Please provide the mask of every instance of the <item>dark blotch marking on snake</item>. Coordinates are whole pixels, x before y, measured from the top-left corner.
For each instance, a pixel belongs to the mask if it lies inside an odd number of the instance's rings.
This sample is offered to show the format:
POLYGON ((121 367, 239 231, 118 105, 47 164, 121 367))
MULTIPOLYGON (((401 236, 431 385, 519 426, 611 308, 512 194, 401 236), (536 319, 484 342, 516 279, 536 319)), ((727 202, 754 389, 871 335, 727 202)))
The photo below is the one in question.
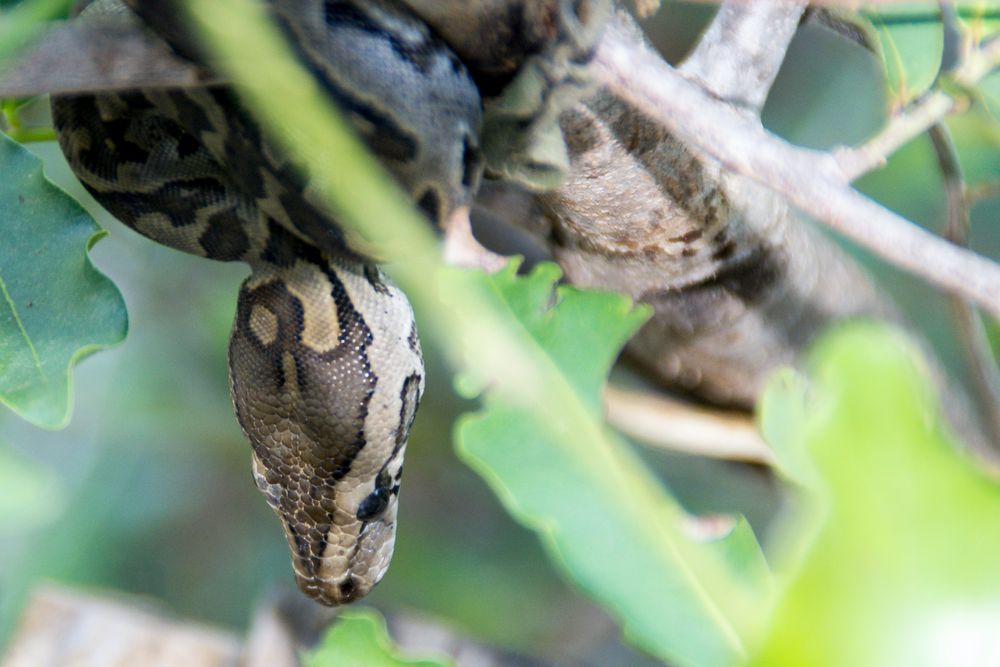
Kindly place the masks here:
POLYGON ((411 374, 404 381, 400 394, 401 403, 395 440, 395 446, 389 458, 394 457, 405 443, 407 436, 415 418, 417 408, 420 400, 419 391, 421 376, 417 374, 411 374))
POLYGON ((92 150, 101 151, 112 151, 116 156, 117 161, 144 164, 149 160, 150 155, 148 150, 126 138, 129 131, 132 127, 134 122, 132 117, 104 120, 105 135, 101 144, 92 146, 92 150))
POLYGON ((349 115, 354 114, 364 121, 360 128, 371 128, 363 133, 366 144, 377 155, 387 160, 406 162, 415 160, 418 150, 418 140, 407 132, 381 111, 364 103, 352 95, 331 78, 330 73, 320 66, 315 61, 304 49, 294 30, 284 20, 279 18, 276 23, 283 31, 299 61, 331 96, 341 109, 349 115))
POLYGON ((303 241, 290 232, 273 218, 269 218, 267 223, 268 229, 268 240, 262 255, 262 259, 280 268, 292 268, 296 261, 301 258, 318 265, 323 263, 322 255, 317 248, 303 241))
POLYGON ((208 256, 221 261, 234 261, 242 258, 250 247, 250 240, 242 227, 233 224, 233 219, 237 216, 231 211, 227 211, 220 214, 213 214, 209 220, 207 228, 199 239, 199 243, 205 250, 208 256))
POLYGON ((375 36, 381 39, 387 39, 392 49, 402 60, 410 64, 422 74, 427 74, 433 65, 437 50, 431 42, 425 38, 417 44, 406 41, 387 31, 354 5, 334 0, 328 0, 324 5, 324 19, 331 32, 347 29, 355 29, 375 36))
POLYGON ((226 194, 226 188, 214 178, 198 178, 184 181, 171 181, 154 191, 143 193, 142 198, 128 192, 98 192, 85 183, 88 190, 92 192, 106 209, 119 219, 134 220, 150 213, 164 214, 175 229, 196 224, 198 220, 197 212, 205 203, 218 200, 226 194))
MULTIPOLYGON (((339 430, 335 423, 358 424, 354 436, 331 450, 323 453, 323 467, 329 471, 329 479, 324 479, 324 483, 336 482, 348 473, 356 457, 365 444, 364 423, 377 382, 368 358, 368 349, 372 341, 372 334, 360 313, 354 309, 340 280, 327 264, 317 264, 331 284, 331 295, 335 300, 340 330, 339 344, 331 350, 318 352, 300 342, 305 321, 303 305, 282 283, 270 282, 251 288, 243 286, 238 303, 236 331, 233 338, 233 346, 249 345, 256 350, 247 356, 261 360, 260 372, 266 372, 270 377, 259 380, 271 386, 285 386, 285 354, 290 353, 295 360, 297 387, 302 395, 319 397, 337 390, 340 404, 356 406, 350 414, 316 414, 301 422, 302 432, 314 443, 330 445, 328 434, 339 430), (270 344, 265 344, 254 334, 249 322, 254 305, 270 310, 277 319, 278 334, 270 344), (356 364, 359 372, 353 375, 356 379, 349 384, 331 388, 324 374, 326 368, 341 366, 346 362, 356 364)), ((257 453, 267 468, 271 468, 269 452, 263 451, 257 453)), ((240 391, 239 382, 234 382, 234 390, 240 391)), ((232 354, 231 359, 240 358, 240 354, 232 354)))
POLYGON ((675 322, 676 326, 668 326, 667 330, 673 335, 685 339, 691 338, 706 330, 718 325, 719 314, 726 311, 726 304, 735 299, 747 306, 754 306, 770 296, 775 285, 783 279, 786 270, 784 257, 768 248, 761 248, 705 281, 676 290, 657 291, 643 294, 640 300, 654 305, 661 320, 665 322, 675 322))

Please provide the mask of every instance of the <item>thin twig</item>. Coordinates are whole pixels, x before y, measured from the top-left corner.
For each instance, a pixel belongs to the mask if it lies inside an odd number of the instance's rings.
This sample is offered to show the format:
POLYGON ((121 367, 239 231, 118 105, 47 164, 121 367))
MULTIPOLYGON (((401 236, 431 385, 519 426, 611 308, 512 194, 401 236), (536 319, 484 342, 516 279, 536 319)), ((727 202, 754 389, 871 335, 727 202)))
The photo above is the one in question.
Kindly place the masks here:
POLYGON ((921 97, 892 117, 884 128, 876 135, 857 147, 836 147, 832 152, 846 178, 852 181, 869 172, 884 166, 889 156, 916 137, 922 134, 952 111, 955 105, 955 100, 943 92, 933 91, 921 97))
MULTIPOLYGON (((990 431, 992 444, 1000 447, 1000 378, 990 346, 975 308, 967 301, 955 295, 948 295, 958 335, 974 385, 980 413, 990 431)), ((944 183, 947 206, 947 218, 944 236, 954 243, 963 246, 968 244, 969 226, 969 211, 960 164, 952 137, 944 124, 940 123, 932 127, 929 132, 944 183)))
POLYGON ((855 191, 836 158, 831 154, 795 147, 765 131, 759 123, 709 95, 682 76, 649 49, 631 40, 615 25, 604 33, 593 63, 595 75, 616 94, 632 104, 688 145, 719 161, 726 168, 766 185, 824 224, 867 247, 895 265, 976 303, 1000 319, 1000 266, 986 258, 956 246, 920 228, 855 191))
POLYGON ((759 435, 752 419, 747 415, 708 409, 647 392, 629 391, 609 385, 605 390, 604 401, 607 420, 612 426, 643 443, 662 449, 707 457, 767 464, 773 461, 772 454, 759 435))
POLYGON ((683 75, 696 81, 715 96, 754 112, 759 112, 784 59, 788 47, 807 3, 803 1, 775 0, 758 0, 752 3, 741 0, 725 0, 695 49, 679 68, 683 75))
MULTIPOLYGON (((852 181, 871 170, 884 166, 887 157, 914 138, 926 132, 963 102, 938 89, 933 89, 894 115, 880 132, 860 146, 852 148, 844 147, 836 148, 832 152, 848 180, 852 181)), ((1000 41, 992 40, 969 52, 964 60, 941 74, 956 83, 960 89, 974 86, 986 75, 1000 65, 1000 41)))

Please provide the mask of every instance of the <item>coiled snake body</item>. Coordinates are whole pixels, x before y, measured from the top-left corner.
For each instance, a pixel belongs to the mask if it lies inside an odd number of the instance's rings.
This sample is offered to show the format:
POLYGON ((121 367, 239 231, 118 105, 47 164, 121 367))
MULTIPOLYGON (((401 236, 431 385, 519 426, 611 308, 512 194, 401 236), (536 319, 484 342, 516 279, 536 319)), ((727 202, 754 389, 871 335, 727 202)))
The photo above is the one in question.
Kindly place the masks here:
MULTIPOLYGON (((424 386, 421 351, 409 302, 331 220, 304 179, 225 87, 56 97, 52 109, 61 147, 76 174, 100 203, 125 224, 159 243, 211 259, 247 262, 253 271, 241 289, 230 344, 230 384, 237 417, 251 445, 254 480, 283 523, 299 588, 322 604, 338 604, 364 596, 383 575, 392 554, 400 477, 408 432, 424 386)), ((468 204, 482 171, 476 145, 481 106, 477 90, 458 60, 417 21, 392 3, 381 1, 273 0, 267 4, 304 63, 349 116, 365 141, 434 221, 440 223, 468 204)), ((137 20, 119 0, 99 1, 87 13, 137 20)))

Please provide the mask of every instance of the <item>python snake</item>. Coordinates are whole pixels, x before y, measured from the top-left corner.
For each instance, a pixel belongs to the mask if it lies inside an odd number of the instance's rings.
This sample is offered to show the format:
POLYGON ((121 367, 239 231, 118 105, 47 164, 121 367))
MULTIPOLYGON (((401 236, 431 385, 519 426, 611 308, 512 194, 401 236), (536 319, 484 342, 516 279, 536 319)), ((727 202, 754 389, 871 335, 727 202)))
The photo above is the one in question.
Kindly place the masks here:
MULTIPOLYGON (((75 174, 102 205, 122 222, 158 243, 210 259, 247 262, 252 272, 241 287, 229 348, 230 387, 237 417, 252 446, 253 479, 283 523, 298 587, 315 600, 332 606, 364 596, 384 575, 393 551, 398 494, 407 437, 424 387, 424 371, 413 313, 407 299, 331 218, 306 179, 225 86, 53 97, 52 110, 60 144, 75 174)), ((406 10, 387 0, 270 0, 266 4, 299 58, 345 112, 362 138, 436 225, 468 205, 483 173, 477 144, 482 104, 476 87, 459 60, 406 10)), ((121 0, 100 0, 85 11, 83 19, 139 20, 121 0)), ((183 55, 189 54, 167 34, 167 42, 183 55)))

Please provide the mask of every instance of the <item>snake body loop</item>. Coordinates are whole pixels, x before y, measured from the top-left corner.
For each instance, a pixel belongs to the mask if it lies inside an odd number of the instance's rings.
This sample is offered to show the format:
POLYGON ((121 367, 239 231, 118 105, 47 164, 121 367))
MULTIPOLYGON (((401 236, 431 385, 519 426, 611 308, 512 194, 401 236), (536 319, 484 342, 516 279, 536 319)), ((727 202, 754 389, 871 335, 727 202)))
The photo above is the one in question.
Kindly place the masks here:
MULTIPOLYGON (((322 604, 337 604, 363 597, 384 575, 393 549, 398 494, 406 441, 425 384, 417 330, 408 300, 333 221, 309 184, 226 87, 54 97, 52 107, 60 144, 75 173, 100 203, 125 224, 157 242, 210 259, 247 262, 252 272, 241 287, 229 349, 230 383, 237 418, 251 443, 254 480, 283 523, 299 588, 322 604)), ((468 204, 482 172, 477 141, 480 118, 479 94, 459 61, 416 20, 390 1, 273 0, 267 4, 301 60, 345 112, 368 145, 437 225, 468 204)), ((88 11, 137 21, 119 0, 98 0, 88 11)))

